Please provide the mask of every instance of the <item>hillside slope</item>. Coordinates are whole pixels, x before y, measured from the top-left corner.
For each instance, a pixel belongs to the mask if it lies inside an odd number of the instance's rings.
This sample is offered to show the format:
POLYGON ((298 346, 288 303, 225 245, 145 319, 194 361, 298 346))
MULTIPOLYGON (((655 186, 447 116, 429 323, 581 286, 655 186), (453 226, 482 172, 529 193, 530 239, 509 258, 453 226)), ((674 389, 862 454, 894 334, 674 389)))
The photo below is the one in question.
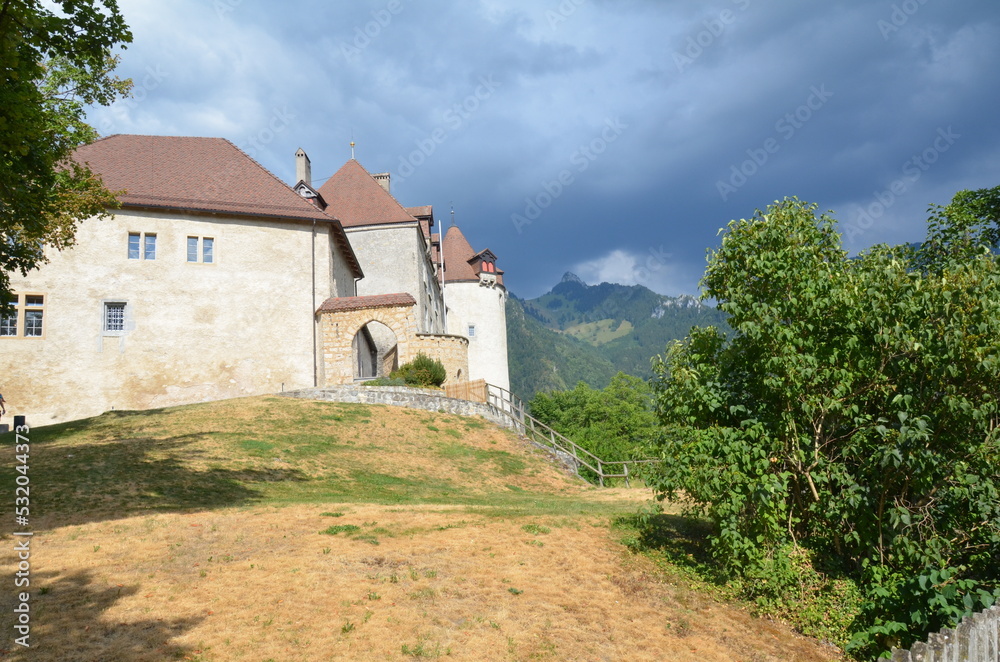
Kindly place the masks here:
MULTIPOLYGON (((830 660, 832 652, 777 625, 716 601, 672 575, 669 583, 652 563, 625 550, 608 527, 608 517, 630 512, 650 495, 639 490, 597 490, 561 473, 543 454, 483 420, 405 409, 262 397, 143 412, 113 412, 91 419, 31 431, 31 653, 0 650, 0 658, 44 660, 99 660, 103 662, 222 661, 404 660, 424 657, 482 661, 546 660, 830 660)), ((0 437, 0 490, 14 494, 14 438, 0 437)), ((18 562, 11 537, 5 534, 0 571, 12 578, 18 562)), ((11 590, 0 595, 0 628, 12 631, 14 596, 11 590)))
POLYGON ((614 374, 620 371, 644 378, 651 376, 650 360, 663 352, 670 341, 686 337, 693 326, 714 326, 729 330, 723 313, 691 296, 667 297, 640 285, 630 286, 607 283, 588 285, 573 274, 567 273, 551 291, 535 299, 521 300, 512 295, 508 304, 508 345, 512 390, 526 400, 530 400, 536 392, 569 389, 581 380, 596 388, 604 388, 614 374))
POLYGON ((529 401, 536 392, 571 389, 580 381, 602 387, 607 384, 616 372, 615 366, 588 343, 545 327, 541 322, 526 313, 523 301, 511 294, 507 303, 508 359, 512 392, 529 401))

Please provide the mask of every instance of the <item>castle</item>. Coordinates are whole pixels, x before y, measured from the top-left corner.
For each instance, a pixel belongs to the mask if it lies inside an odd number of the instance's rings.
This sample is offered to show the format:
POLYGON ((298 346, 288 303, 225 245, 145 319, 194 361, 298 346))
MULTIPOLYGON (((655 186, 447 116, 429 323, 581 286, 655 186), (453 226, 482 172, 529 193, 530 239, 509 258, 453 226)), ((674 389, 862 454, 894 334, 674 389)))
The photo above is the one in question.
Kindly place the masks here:
POLYGON ((76 159, 89 165, 122 202, 107 218, 81 220, 72 249, 45 252, 49 262, 25 276, 11 274, 15 305, 0 317, 0 361, 3 391, 12 413, 25 414, 34 426, 75 419, 114 409, 141 409, 361 381, 385 375, 421 353, 443 361, 449 383, 481 379, 509 389, 505 308, 507 293, 492 251, 475 251, 456 225, 441 236, 431 206, 404 207, 391 195, 389 174, 370 174, 353 157, 320 187, 313 188, 310 159, 302 149, 296 151, 296 184, 288 186, 227 140, 216 138, 114 135, 77 149, 76 159))

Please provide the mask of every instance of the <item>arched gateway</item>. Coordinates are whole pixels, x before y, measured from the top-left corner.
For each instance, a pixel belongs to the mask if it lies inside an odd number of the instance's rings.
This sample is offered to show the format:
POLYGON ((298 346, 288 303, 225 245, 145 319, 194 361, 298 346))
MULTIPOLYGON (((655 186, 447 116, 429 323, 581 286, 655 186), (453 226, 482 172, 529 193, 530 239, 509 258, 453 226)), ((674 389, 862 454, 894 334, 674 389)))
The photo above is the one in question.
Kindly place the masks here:
POLYGON ((446 368, 447 382, 457 381, 468 372, 468 339, 463 336, 419 333, 414 310, 416 301, 409 293, 353 297, 332 298, 325 301, 316 313, 319 320, 323 371, 320 381, 323 386, 351 383, 389 374, 392 368, 408 362, 421 353, 441 361, 446 368))

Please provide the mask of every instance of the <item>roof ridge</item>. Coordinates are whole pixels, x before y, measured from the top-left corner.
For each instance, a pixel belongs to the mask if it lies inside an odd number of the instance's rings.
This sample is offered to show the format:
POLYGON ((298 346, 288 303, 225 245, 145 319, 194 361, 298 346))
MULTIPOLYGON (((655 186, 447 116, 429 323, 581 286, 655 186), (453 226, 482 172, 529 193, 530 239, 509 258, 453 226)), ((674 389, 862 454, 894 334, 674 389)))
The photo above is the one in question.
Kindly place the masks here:
POLYGON ((252 163, 295 196, 302 204, 308 205, 311 209, 319 212, 325 216, 334 219, 335 217, 329 215, 323 210, 313 205, 296 193, 292 187, 288 185, 260 163, 252 156, 240 148, 227 138, 206 138, 212 140, 220 140, 227 144, 250 161, 252 163))

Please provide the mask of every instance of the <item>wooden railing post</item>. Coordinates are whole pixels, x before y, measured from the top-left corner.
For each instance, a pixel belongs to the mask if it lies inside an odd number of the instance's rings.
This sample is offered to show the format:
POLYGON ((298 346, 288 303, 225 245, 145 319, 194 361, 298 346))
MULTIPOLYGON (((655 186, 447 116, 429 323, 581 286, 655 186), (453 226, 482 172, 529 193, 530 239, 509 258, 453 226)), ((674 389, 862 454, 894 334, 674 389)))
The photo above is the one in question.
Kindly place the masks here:
POLYGON ((628 488, 630 487, 628 471, 628 465, 626 462, 623 466, 624 470, 626 487, 628 488))

